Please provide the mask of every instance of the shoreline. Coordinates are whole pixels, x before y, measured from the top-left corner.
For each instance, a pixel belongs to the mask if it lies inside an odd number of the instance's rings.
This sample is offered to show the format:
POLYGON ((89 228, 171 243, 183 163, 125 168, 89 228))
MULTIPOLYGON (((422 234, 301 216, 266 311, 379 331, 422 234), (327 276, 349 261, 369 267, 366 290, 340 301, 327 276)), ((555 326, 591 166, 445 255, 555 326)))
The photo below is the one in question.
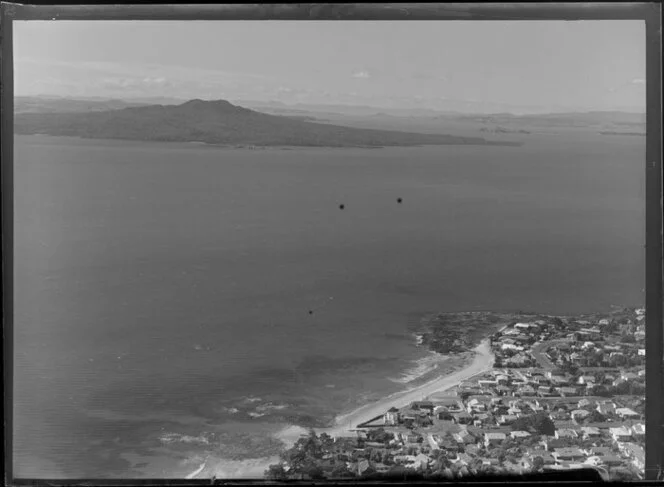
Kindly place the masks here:
MULTIPOLYGON (((384 413, 392 407, 403 407, 414 401, 421 400, 435 394, 452 388, 474 376, 483 373, 492 368, 494 358, 489 343, 489 339, 483 339, 478 345, 469 352, 474 354, 472 360, 461 368, 440 375, 424 383, 391 394, 372 403, 363 405, 351 411, 337 415, 333 426, 322 428, 313 428, 317 434, 325 433, 334 437, 348 433, 358 425, 384 413)), ((211 466, 209 461, 187 476, 187 479, 204 478, 226 478, 231 469, 236 478, 262 478, 262 472, 270 465, 279 461, 276 457, 267 457, 260 459, 234 460, 226 460, 220 459, 211 466)), ((283 443, 285 448, 291 448, 300 437, 307 434, 309 429, 295 425, 288 425, 272 435, 283 443)))
MULTIPOLYGON (((334 437, 348 432, 364 422, 383 414, 392 407, 403 407, 414 401, 421 400, 435 394, 452 388, 474 376, 483 373, 492 368, 494 356, 491 352, 488 339, 485 339, 471 351, 475 354, 472 360, 462 368, 445 373, 422 384, 400 391, 391 394, 375 402, 363 405, 351 411, 337 415, 333 426, 322 428, 313 428, 317 434, 325 433, 334 437)), ((295 425, 289 425, 278 432, 273 436, 285 444, 286 448, 290 448, 302 434, 307 434, 308 429, 295 425)))
MULTIPOLYGON (((475 354, 471 362, 459 370, 444 374, 431 380, 403 391, 396 392, 376 402, 362 406, 350 412, 338 415, 335 420, 335 425, 331 427, 314 429, 319 433, 325 432, 331 436, 335 436, 348 431, 369 420, 384 413, 392 407, 401 408, 415 401, 422 400, 436 393, 451 389, 460 383, 474 376, 491 369, 493 364, 493 355, 490 348, 488 339, 484 339, 472 350, 475 354)), ((282 440, 282 430, 277 437, 282 440)))

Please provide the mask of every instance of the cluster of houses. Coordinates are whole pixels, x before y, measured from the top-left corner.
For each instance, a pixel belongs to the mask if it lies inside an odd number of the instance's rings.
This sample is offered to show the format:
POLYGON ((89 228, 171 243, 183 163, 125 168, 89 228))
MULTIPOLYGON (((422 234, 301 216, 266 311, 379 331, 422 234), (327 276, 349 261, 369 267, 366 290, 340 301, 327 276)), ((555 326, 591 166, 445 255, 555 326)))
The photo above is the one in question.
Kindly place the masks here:
MULTIPOLYGON (((461 467, 475 464, 479 461, 498 470, 525 472, 537 468, 560 469, 592 466, 604 468, 609 474, 618 472, 638 478, 642 476, 645 458, 644 397, 630 396, 611 397, 593 396, 599 386, 610 387, 625 383, 642 383, 645 378, 644 370, 636 364, 632 369, 600 366, 579 360, 574 354, 579 346, 581 350, 608 346, 623 334, 627 328, 613 327, 611 334, 600 330, 611 322, 604 317, 594 323, 574 322, 570 328, 559 321, 554 325, 541 320, 531 323, 518 323, 503 329, 492 337, 492 347, 497 358, 502 351, 501 366, 461 384, 453 391, 447 391, 444 395, 413 403, 401 409, 393 408, 372 423, 362 425, 368 428, 380 426, 396 435, 391 445, 399 452, 394 458, 408 468, 421 469, 432 461, 432 453, 443 451, 448 459, 461 467), (557 368, 566 364, 551 359, 547 344, 555 341, 558 354, 579 366, 575 373, 562 371, 557 368), (548 431, 538 430, 528 418, 546 418, 548 431), (539 354, 544 357, 541 362, 532 363, 539 354), (513 367, 508 366, 513 358, 519 359, 513 367), (559 343, 568 343, 569 348, 559 347, 559 343), (521 360, 528 362, 530 366, 522 367, 521 360)), ((643 337, 638 337, 635 342, 619 343, 619 352, 633 358, 641 356, 643 337)), ((643 310, 632 310, 632 316, 620 324, 642 326, 643 310)), ((634 334, 639 328, 628 328, 634 334)))
POLYGON ((497 363, 493 369, 460 384, 456 387, 400 408, 391 408, 382 415, 356 427, 345 440, 335 437, 334 450, 325 454, 320 468, 360 475, 370 471, 386 474, 396 467, 426 473, 434 472, 451 478, 485 472, 525 473, 535 470, 569 469, 587 467, 600 469, 611 478, 643 478, 645 455, 644 395, 611 388, 643 384, 645 374, 640 361, 644 354, 644 309, 627 309, 607 317, 584 319, 539 316, 531 322, 509 324, 490 338, 497 363), (609 362, 620 354, 627 360, 616 367, 609 362), (603 357, 600 361, 587 360, 587 357, 603 357))

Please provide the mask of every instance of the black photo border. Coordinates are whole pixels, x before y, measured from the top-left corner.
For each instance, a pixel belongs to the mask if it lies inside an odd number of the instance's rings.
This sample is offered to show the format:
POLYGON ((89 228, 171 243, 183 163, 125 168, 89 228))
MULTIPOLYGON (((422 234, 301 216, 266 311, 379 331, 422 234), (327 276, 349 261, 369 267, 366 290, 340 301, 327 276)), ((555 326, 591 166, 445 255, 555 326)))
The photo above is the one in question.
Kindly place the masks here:
MULTIPOLYGON (((426 3, 230 4, 144 3, 101 5, 67 3, 63 5, 2 2, 0 10, 0 43, 1 51, 0 76, 2 200, 2 225, 3 315, 5 407, 5 485, 131 485, 135 484, 208 485, 210 480, 75 480, 15 479, 12 474, 13 460, 12 450, 13 330, 12 312, 13 300, 13 121, 14 106, 13 73, 13 21, 38 20, 309 20, 470 20, 477 21, 512 20, 643 20, 646 27, 646 158, 645 162, 646 184, 646 474, 646 481, 664 480, 664 362, 662 218, 662 120, 661 34, 662 7, 660 2, 482 3, 426 3)), ((225 483, 248 483, 239 481, 219 481, 225 483)))

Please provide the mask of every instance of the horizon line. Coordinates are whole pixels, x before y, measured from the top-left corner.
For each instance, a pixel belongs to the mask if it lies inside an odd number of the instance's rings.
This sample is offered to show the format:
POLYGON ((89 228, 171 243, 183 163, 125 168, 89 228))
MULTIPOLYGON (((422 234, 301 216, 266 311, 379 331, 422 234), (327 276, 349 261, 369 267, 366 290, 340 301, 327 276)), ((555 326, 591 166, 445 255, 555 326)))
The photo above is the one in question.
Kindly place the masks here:
MULTIPOLYGON (((226 101, 234 104, 249 103, 255 104, 259 103, 272 104, 295 108, 305 106, 356 108, 363 108, 381 111, 422 111, 446 114, 471 115, 498 115, 505 114, 517 116, 556 114, 555 115, 571 114, 610 113, 614 112, 645 115, 647 111, 646 107, 639 109, 635 107, 615 108, 583 108, 563 107, 553 111, 544 107, 533 106, 528 108, 511 110, 505 109, 498 111, 464 111, 451 109, 429 108, 414 106, 392 107, 362 104, 363 103, 353 104, 341 101, 337 102, 310 102, 294 101, 286 102, 272 99, 268 100, 260 100, 248 98, 217 98, 199 97, 187 98, 163 95, 147 96, 138 95, 123 97, 114 97, 106 95, 86 96, 51 94, 14 94, 14 98, 33 98, 90 101, 105 101, 138 102, 149 104, 147 100, 155 100, 160 99, 183 103, 194 100, 211 101, 226 101)), ((502 102, 480 102, 461 99, 457 100, 452 99, 446 100, 453 103, 488 104, 502 105, 502 102)))

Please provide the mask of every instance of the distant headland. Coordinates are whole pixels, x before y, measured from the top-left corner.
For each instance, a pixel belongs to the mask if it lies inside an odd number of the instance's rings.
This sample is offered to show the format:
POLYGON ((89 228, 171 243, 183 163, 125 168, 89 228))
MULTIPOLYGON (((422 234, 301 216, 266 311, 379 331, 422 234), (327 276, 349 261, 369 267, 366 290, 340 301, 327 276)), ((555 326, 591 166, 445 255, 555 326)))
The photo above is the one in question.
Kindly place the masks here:
POLYGON ((269 147, 284 146, 327 147, 370 147, 444 145, 472 145, 519 146, 522 142, 508 141, 492 141, 479 137, 465 137, 442 134, 430 134, 351 127, 313 122, 309 119, 267 114, 241 107, 224 100, 207 101, 196 99, 177 105, 152 105, 69 112, 17 113, 15 117, 15 133, 23 135, 44 134, 54 136, 70 136, 94 139, 113 139, 147 141, 192 142, 220 145, 269 147))

